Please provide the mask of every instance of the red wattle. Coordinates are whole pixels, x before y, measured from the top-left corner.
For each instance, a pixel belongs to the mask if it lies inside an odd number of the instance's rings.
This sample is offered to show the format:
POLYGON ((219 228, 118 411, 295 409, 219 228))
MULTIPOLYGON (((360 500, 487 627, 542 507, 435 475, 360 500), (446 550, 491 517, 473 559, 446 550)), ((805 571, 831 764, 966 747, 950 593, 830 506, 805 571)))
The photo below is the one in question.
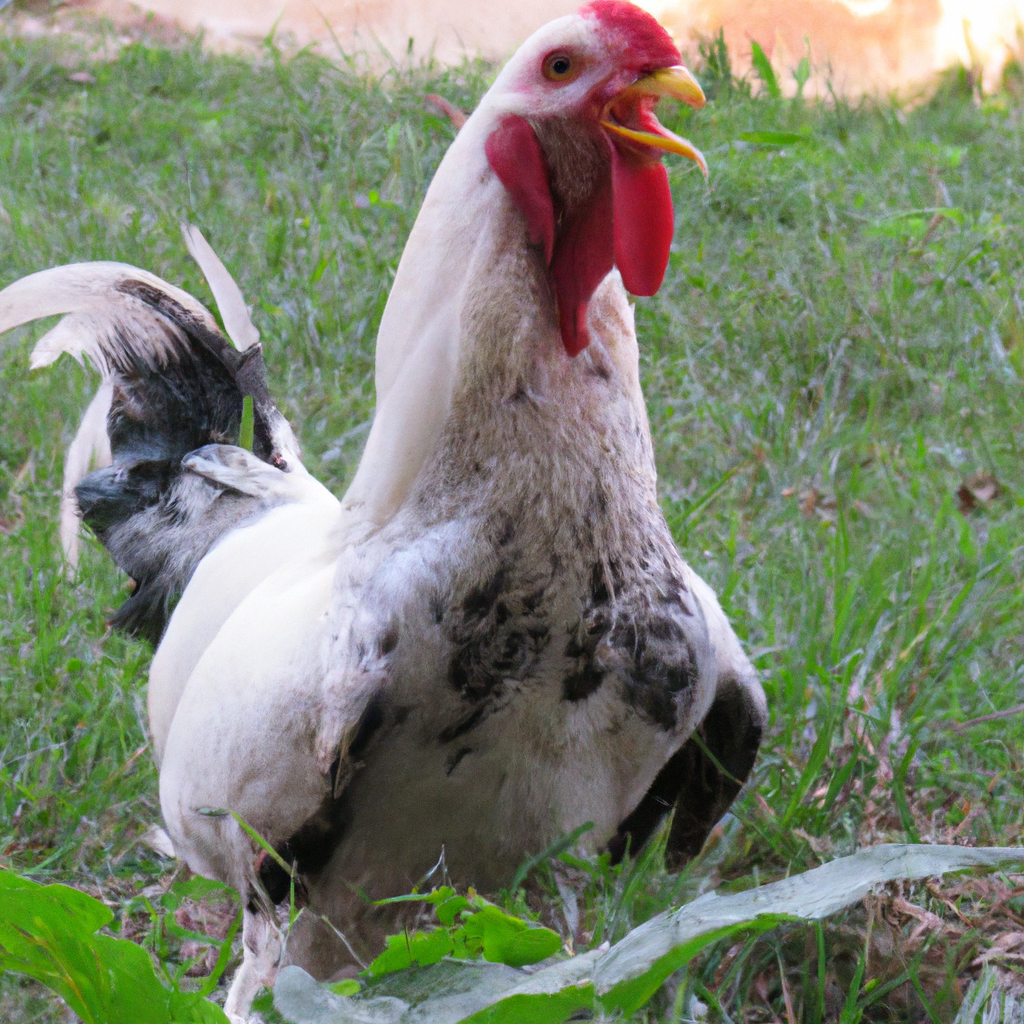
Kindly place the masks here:
POLYGON ((529 123, 519 115, 509 115, 502 119, 498 126, 488 137, 485 144, 485 152, 489 165, 508 192, 527 222, 531 242, 543 245, 547 263, 551 263, 554 245, 555 221, 552 196, 549 184, 549 170, 541 147, 529 123))
POLYGON ((615 262, 619 269, 626 290, 637 296, 653 296, 660 288, 667 266, 674 227, 674 213, 667 172, 660 160, 645 159, 612 143, 612 183, 615 262))
POLYGON ((612 223, 612 191, 610 178, 606 178, 590 205, 562 222, 556 242, 551 268, 555 289, 562 340, 569 357, 576 356, 586 348, 590 341, 587 325, 587 307, 592 294, 614 265, 614 253, 612 223))
POLYGON ((555 215, 546 160, 531 126, 525 119, 516 115, 509 115, 502 120, 486 141, 485 151, 489 164, 526 220, 531 242, 543 245, 546 259, 550 266, 562 341, 569 356, 579 355, 590 342, 587 326, 587 305, 594 291, 614 265, 611 177, 605 179, 589 206, 571 216, 564 216, 555 238, 555 215))

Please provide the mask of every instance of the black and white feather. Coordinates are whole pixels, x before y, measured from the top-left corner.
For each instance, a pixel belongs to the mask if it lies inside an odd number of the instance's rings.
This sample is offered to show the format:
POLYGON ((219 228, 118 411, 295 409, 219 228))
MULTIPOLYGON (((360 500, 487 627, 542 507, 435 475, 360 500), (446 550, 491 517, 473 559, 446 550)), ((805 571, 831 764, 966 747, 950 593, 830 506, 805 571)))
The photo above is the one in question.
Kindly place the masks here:
POLYGON ((42 317, 62 314, 62 319, 34 346, 32 368, 49 366, 64 352, 99 369, 103 380, 66 454, 60 535, 70 564, 77 563, 79 515, 137 584, 133 594, 113 616, 113 625, 157 643, 175 599, 182 593, 198 562, 228 528, 281 501, 288 488, 274 485, 300 462, 295 435, 270 398, 261 348, 238 289, 196 228, 185 230, 191 247, 214 279, 244 347, 233 346, 205 307, 180 289, 139 268, 112 262, 75 264, 35 273, 0 292, 0 332, 42 317), (236 449, 244 397, 251 396, 254 407, 254 441, 252 454, 236 449))

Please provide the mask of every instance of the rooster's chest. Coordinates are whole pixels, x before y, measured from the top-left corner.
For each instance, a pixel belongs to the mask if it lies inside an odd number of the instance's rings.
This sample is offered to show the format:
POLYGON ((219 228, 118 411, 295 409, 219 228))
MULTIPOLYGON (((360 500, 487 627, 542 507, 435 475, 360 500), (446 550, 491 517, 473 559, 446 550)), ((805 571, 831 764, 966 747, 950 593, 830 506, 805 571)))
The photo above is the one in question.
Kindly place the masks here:
POLYGON ((654 528, 612 548, 566 519, 554 536, 537 536, 523 520, 492 523, 472 532, 472 540, 453 556, 450 541, 407 557, 408 563, 387 573, 407 583, 401 598, 383 593, 368 602, 363 646, 369 657, 386 661, 388 681, 356 752, 362 766, 349 787, 355 831, 366 830, 360 849, 399 849, 426 862, 443 846, 451 862, 476 879, 514 870, 523 855, 590 820, 594 846, 603 844, 646 791, 658 770, 679 746, 710 689, 706 632, 700 610, 687 590, 671 538, 654 528))

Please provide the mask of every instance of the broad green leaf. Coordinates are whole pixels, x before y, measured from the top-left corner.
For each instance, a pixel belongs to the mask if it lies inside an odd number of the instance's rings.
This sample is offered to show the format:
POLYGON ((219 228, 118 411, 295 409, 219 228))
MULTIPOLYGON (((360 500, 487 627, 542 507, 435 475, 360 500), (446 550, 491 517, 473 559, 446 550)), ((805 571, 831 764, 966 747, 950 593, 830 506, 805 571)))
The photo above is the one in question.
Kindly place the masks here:
POLYGON ((329 991, 340 996, 350 997, 359 993, 361 987, 359 982, 355 979, 344 979, 342 981, 331 983, 326 986, 329 991))
POLYGON ((862 900, 874 887, 896 880, 925 878, 976 866, 992 868, 1024 861, 1024 849, 887 844, 841 858, 807 872, 736 894, 721 896, 712 892, 675 911, 660 914, 632 931, 595 966, 594 982, 602 1005, 628 1014, 643 1004, 665 979, 688 959, 716 937, 723 937, 747 925, 760 932, 784 920, 819 920, 862 900))
POLYGON ((274 990, 275 1005, 287 1021, 303 1024, 452 1024, 465 1021, 535 1022, 564 1020, 577 1009, 593 1007, 592 967, 601 954, 594 950, 566 960, 533 975, 504 966, 483 962, 446 960, 429 969, 412 970, 396 987, 394 974, 381 986, 373 982, 355 998, 345 998, 330 991, 296 966, 283 969, 274 990))
POLYGON ((375 977, 405 969, 415 964, 425 966, 435 963, 454 951, 454 943, 452 937, 446 929, 439 928, 431 931, 421 931, 408 934, 404 933, 388 937, 386 949, 369 965, 368 973, 375 977))
MULTIPOLYGON (((662 955, 651 960, 644 971, 636 976, 611 985, 600 1000, 602 1006, 621 1011, 627 1015, 647 1002, 657 991, 668 977, 678 969, 684 966, 710 944, 743 932, 760 933, 786 921, 800 919, 786 914, 765 914, 753 919, 740 920, 726 926, 703 931, 689 939, 671 947, 662 955)), ((622 941, 628 940, 641 929, 636 929, 622 941)))
MULTIPOLYGON (((535 974, 521 974, 522 981, 512 984, 488 1004, 467 1017, 453 1018, 453 1024, 481 1024, 485 1021, 506 1024, 532 1024, 536 1021, 565 1021, 575 1010, 595 1008, 595 994, 592 978, 595 964, 602 958, 603 952, 594 950, 563 961, 535 974)), ((439 1020, 430 1024, 448 1024, 439 1020)))
POLYGON ((383 905, 406 902, 424 902, 434 906, 436 913, 441 924, 447 927, 453 925, 456 915, 462 910, 471 907, 471 901, 466 897, 458 895, 452 887, 442 886, 427 894, 413 893, 377 901, 376 905, 383 905))
POLYGON ((404 969, 410 966, 413 962, 409 937, 403 933, 387 937, 385 948, 369 965, 368 972, 377 978, 384 974, 404 969))
POLYGON ((95 933, 114 919, 110 911, 97 900, 60 884, 44 886, 0 869, 0 970, 27 975, 57 993, 86 1024, 225 1024, 226 1018, 220 1008, 196 994, 169 990, 158 979, 148 952, 132 942, 95 933))
POLYGON ((466 897, 454 895, 441 902, 435 903, 435 912, 441 924, 447 927, 453 926, 456 917, 461 911, 465 910, 471 906, 470 902, 466 897))
POLYGON ((562 946, 561 940, 557 933, 545 928, 531 928, 523 921, 505 913, 495 906, 486 905, 467 919, 463 928, 467 947, 470 952, 482 952, 485 959, 493 963, 503 963, 513 967, 522 967, 539 962, 555 954, 562 946))
POLYGON ((576 1010, 592 1008, 594 1001, 593 984, 585 983, 567 987, 553 994, 519 994, 508 997, 464 1019, 462 1024, 551 1024, 563 1024, 576 1010))
POLYGON ((499 908, 471 892, 472 898, 457 895, 451 887, 442 887, 427 894, 411 894, 379 901, 386 904, 414 901, 433 905, 442 926, 434 931, 389 936, 385 951, 376 958, 367 971, 375 978, 417 964, 433 963, 448 955, 463 958, 483 957, 487 961, 519 968, 545 960, 561 948, 561 940, 557 933, 545 928, 530 926, 528 922, 507 914, 499 908), (455 923, 460 914, 463 920, 460 926, 455 923))

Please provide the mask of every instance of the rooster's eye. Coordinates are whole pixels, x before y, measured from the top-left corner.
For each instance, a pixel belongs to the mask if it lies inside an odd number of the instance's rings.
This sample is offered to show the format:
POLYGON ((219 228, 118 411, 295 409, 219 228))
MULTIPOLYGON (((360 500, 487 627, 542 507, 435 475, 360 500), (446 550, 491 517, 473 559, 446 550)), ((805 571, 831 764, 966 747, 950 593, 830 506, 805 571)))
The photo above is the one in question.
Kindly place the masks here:
POLYGON ((556 53, 548 56, 545 60, 543 66, 543 74, 549 80, 555 82, 563 82, 575 77, 575 67, 570 57, 564 53, 556 53))

